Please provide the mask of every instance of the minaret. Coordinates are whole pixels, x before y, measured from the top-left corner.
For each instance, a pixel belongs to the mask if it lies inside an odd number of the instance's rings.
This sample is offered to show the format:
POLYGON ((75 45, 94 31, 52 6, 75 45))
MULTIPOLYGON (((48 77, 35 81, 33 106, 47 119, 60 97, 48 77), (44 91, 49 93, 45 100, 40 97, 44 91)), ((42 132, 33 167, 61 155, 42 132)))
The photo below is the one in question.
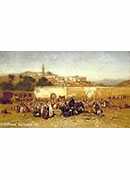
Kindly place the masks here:
POLYGON ((42 74, 44 77, 45 73, 45 68, 43 63, 42 68, 42 74))

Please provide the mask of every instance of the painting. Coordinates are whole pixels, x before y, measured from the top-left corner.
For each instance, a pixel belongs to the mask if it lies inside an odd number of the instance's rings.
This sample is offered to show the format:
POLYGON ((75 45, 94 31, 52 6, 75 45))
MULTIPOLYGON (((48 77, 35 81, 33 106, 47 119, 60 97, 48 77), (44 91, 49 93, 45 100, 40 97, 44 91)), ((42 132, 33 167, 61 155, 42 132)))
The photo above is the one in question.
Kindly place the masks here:
POLYGON ((130 126, 130 52, 124 51, 47 51, 0 51, 0 127, 3 128, 129 128, 130 126))

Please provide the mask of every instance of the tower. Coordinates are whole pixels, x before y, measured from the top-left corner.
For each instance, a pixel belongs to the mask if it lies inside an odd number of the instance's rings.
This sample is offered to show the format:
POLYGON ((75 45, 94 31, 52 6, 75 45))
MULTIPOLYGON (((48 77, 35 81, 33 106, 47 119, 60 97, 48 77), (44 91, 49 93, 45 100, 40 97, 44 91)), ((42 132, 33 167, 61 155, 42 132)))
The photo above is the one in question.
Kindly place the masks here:
POLYGON ((44 77, 45 73, 45 67, 43 63, 42 68, 42 74, 44 77))

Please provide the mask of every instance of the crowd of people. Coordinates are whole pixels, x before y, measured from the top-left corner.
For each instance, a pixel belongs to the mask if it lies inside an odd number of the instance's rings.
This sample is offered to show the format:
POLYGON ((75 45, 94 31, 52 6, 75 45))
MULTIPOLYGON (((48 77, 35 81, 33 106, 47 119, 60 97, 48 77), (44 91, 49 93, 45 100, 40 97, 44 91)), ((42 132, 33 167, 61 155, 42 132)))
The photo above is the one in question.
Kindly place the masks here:
POLYGON ((104 108, 108 105, 106 100, 101 102, 99 101, 85 101, 76 100, 72 97, 68 99, 65 99, 65 97, 60 97, 60 98, 53 100, 55 99, 52 99, 44 101, 40 100, 35 100, 31 102, 22 102, 16 105, 15 106, 14 108, 17 113, 24 113, 31 112, 34 117, 42 117, 43 119, 47 119, 52 117, 55 115, 55 111, 58 109, 61 113, 60 114, 65 117, 68 117, 80 114, 84 112, 88 112, 88 113, 92 112, 98 116, 103 114, 103 108, 104 108))
MULTIPOLYGON (((104 99, 89 99, 85 98, 81 100, 76 100, 76 99, 72 97, 66 98, 61 96, 57 98, 53 97, 49 99, 38 99, 32 98, 28 100, 26 99, 20 99, 16 102, 11 105, 11 111, 15 111, 17 113, 23 113, 21 114, 29 113, 29 112, 35 117, 40 117, 44 119, 47 119, 52 117, 55 116, 55 112, 58 110, 60 110, 60 115, 66 117, 75 116, 81 113, 85 112, 94 114, 98 116, 103 116, 104 114, 104 109, 107 108, 130 108, 130 105, 126 103, 123 103, 123 100, 128 98, 125 96, 114 96, 104 99), (121 103, 113 103, 117 101, 121 101, 121 103)), ((11 112, 6 109, 5 109, 1 111, 0 110, 1 115, 2 113, 6 114, 11 112)))
POLYGON ((66 100, 65 97, 61 97, 57 99, 43 100, 35 100, 31 102, 21 102, 14 106, 13 105, 13 110, 14 110, 18 113, 24 113, 31 112, 34 117, 42 117, 43 119, 47 119, 53 117, 55 114, 55 112, 58 108, 61 112, 61 115, 65 116, 63 117, 68 117, 73 115, 77 115, 81 113, 85 110, 84 107, 83 103, 79 101, 75 101, 74 98, 69 99, 71 100, 66 100))

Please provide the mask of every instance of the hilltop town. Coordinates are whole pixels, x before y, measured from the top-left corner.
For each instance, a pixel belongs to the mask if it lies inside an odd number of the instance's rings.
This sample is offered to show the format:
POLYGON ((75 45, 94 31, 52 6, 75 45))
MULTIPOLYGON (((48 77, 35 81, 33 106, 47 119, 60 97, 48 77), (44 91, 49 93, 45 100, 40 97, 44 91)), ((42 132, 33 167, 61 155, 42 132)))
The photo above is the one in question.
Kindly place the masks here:
POLYGON ((27 71, 21 74, 24 76, 28 76, 33 78, 37 81, 43 77, 47 79, 52 85, 65 86, 86 86, 91 85, 91 81, 90 83, 87 79, 87 77, 75 75, 76 76, 61 76, 45 70, 45 66, 43 64, 42 67, 42 71, 40 72, 35 72, 27 71))

